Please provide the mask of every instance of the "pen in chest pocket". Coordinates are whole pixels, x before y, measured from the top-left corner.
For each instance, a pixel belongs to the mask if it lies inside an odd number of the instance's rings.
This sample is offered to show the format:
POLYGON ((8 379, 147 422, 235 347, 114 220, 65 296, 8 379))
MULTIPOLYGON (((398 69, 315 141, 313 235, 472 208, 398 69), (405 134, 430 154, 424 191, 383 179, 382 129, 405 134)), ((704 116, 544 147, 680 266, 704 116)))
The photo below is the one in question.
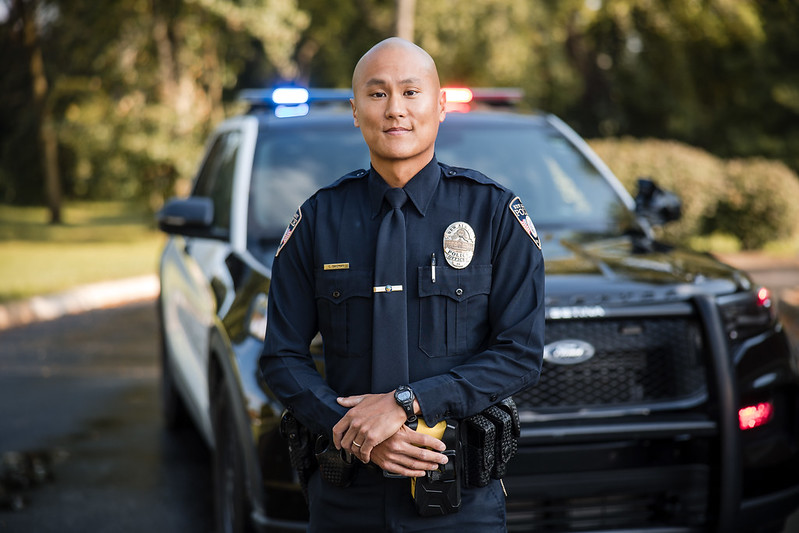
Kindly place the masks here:
POLYGON ((436 283, 436 258, 435 253, 432 253, 431 258, 431 279, 432 283, 436 283))

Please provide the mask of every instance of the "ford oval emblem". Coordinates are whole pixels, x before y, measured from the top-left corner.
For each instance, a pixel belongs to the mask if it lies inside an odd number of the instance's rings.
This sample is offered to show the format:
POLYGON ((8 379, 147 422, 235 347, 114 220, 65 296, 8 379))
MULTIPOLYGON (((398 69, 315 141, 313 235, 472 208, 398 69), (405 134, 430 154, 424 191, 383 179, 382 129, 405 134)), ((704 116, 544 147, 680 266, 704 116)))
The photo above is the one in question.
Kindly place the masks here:
POLYGON ((561 340, 548 344, 544 348, 544 360, 550 363, 562 365, 573 365, 582 363, 593 357, 595 353, 595 348, 590 344, 584 341, 569 339, 567 340, 561 340))

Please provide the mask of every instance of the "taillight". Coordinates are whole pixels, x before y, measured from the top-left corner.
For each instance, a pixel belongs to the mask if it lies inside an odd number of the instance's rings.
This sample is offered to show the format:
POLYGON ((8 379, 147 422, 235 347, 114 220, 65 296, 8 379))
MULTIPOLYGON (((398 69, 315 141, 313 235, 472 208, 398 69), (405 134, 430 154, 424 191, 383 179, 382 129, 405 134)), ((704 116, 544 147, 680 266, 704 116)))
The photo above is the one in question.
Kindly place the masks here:
POLYGON ((763 307, 767 308, 771 307, 771 292, 766 287, 761 287, 756 294, 756 305, 759 307, 763 307))
POLYGON ((739 426, 741 430, 749 430, 763 425, 769 422, 773 416, 773 405, 769 402, 763 402, 757 404, 744 407, 739 410, 739 426))

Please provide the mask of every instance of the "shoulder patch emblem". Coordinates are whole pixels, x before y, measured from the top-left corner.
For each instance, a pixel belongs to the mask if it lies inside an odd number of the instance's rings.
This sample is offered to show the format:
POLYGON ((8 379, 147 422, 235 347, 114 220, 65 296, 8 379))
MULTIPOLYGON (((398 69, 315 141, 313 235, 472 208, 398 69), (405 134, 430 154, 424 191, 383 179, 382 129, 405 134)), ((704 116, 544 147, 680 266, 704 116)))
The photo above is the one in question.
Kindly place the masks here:
POLYGON ((275 257, 277 257, 284 246, 288 241, 299 224, 301 220, 302 216, 301 210, 302 209, 298 208, 288 225, 281 239, 278 249, 277 249, 275 257))
POLYGON ((526 233, 527 233, 538 248, 541 249, 540 239, 536 229, 529 215, 518 196, 516 196, 509 204, 509 208, 526 233))

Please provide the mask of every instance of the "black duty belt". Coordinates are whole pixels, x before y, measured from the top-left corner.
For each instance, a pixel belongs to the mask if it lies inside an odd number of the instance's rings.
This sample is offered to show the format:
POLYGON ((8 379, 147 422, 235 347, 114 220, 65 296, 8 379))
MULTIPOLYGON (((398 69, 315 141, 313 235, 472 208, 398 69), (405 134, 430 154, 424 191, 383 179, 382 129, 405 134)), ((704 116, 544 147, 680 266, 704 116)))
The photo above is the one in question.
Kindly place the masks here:
MULTIPOLYGON (((507 472, 507 464, 517 451, 520 434, 520 421, 516 406, 512 398, 507 398, 478 414, 459 421, 444 421, 431 428, 420 418, 408 425, 411 429, 432 435, 444 442, 448 448, 443 453, 449 457, 449 462, 435 470, 427 472, 425 476, 412 479, 411 494, 420 515, 431 516, 454 513, 460 508, 460 487, 485 487, 493 479, 501 480, 507 472)), ((318 467, 322 479, 337 487, 347 487, 352 483, 359 467, 368 466, 354 460, 349 452, 336 449, 326 435, 314 435, 287 411, 281 421, 281 434, 288 442, 291 464, 296 471, 306 500, 308 479, 318 467)), ((386 477, 398 477, 385 472, 386 477)))

